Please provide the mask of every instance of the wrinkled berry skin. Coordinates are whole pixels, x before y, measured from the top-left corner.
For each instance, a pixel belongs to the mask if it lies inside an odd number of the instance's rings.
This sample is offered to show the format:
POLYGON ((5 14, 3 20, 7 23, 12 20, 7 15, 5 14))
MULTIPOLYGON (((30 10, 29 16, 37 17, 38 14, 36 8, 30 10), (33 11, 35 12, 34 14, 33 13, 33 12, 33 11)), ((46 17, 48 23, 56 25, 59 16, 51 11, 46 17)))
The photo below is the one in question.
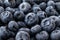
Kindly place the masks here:
POLYGON ((10 7, 8 7, 4 10, 9 11, 12 13, 16 12, 15 11, 15 9, 10 7))
POLYGON ((48 40, 49 35, 46 31, 42 31, 36 34, 36 40, 48 40))
POLYGON ((21 21, 19 20, 23 20, 25 16, 26 15, 22 12, 24 11, 15 11, 14 16, 15 19, 21 21))
POLYGON ((38 13, 36 12, 41 11, 41 7, 40 9, 39 5, 35 4, 32 9, 34 13, 38 13))
POLYGON ((21 27, 27 27, 25 23, 26 22, 19 21, 17 22, 21 29, 21 27))
POLYGON ((7 23, 13 19, 12 13, 8 11, 5 11, 0 14, 0 18, 3 23, 7 23))
POLYGON ((39 18, 41 20, 47 17, 47 14, 43 11, 39 11, 38 10, 37 15, 39 18))
POLYGON ((32 27, 31 28, 31 32, 33 33, 37 33, 41 31, 41 29, 40 25, 36 25, 32 27))
POLYGON ((15 7, 16 3, 16 1, 14 0, 4 0, 4 3, 5 7, 15 7))
POLYGON ((46 18, 42 20, 41 25, 42 29, 46 31, 50 32, 55 29, 55 21, 49 18, 46 18))
POLYGON ((37 15, 33 13, 28 13, 25 18, 25 23, 30 26, 37 24, 39 20, 37 15))
POLYGON ((28 2, 24 2, 19 5, 19 9, 24 12, 26 12, 30 10, 31 6, 28 2))
POLYGON ((30 33, 30 29, 28 28, 20 28, 19 31, 24 31, 30 33))
POLYGON ((8 29, 11 31, 16 32, 19 28, 18 24, 16 24, 18 23, 14 21, 10 21, 8 24, 8 29))
POLYGON ((16 36, 15 40, 30 40, 30 36, 27 32, 23 31, 19 31, 16 36))
POLYGON ((57 17, 58 13, 53 7, 54 6, 49 6, 47 7, 46 7, 45 11, 48 17, 49 16, 56 15, 57 17))
POLYGON ((39 6, 42 10, 46 10, 45 9, 47 5, 45 2, 43 2, 39 4, 39 6))
POLYGON ((3 11, 4 13, 4 9, 1 5, 0 7, 0 15, 3 11))

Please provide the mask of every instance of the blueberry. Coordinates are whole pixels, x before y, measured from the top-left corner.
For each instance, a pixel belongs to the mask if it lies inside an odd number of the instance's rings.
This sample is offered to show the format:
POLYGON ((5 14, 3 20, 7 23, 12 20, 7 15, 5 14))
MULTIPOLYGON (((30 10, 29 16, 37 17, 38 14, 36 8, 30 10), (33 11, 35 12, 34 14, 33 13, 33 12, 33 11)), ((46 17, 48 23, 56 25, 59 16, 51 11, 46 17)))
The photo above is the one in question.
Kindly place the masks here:
POLYGON ((49 34, 45 31, 41 31, 41 32, 36 34, 36 40, 48 40, 49 36, 49 34))
POLYGON ((5 11, 1 13, 0 16, 1 20, 3 23, 7 23, 13 19, 12 13, 8 11, 5 11))
POLYGON ((58 13, 53 7, 54 6, 48 6, 45 10, 48 16, 56 15, 57 17, 58 13))
POLYGON ((33 12, 36 13, 39 11, 41 11, 41 8, 39 7, 40 6, 35 4, 32 8, 33 12))
POLYGON ((1 5, 0 8, 0 13, 4 12, 4 9, 1 5))
POLYGON ((28 13, 25 17, 25 23, 30 26, 37 24, 39 20, 37 15, 33 13, 28 13))
POLYGON ((60 2, 60 0, 52 0, 55 2, 60 2))
POLYGON ((56 6, 56 8, 59 12, 60 10, 60 2, 56 2, 55 4, 56 6))
POLYGON ((41 23, 41 28, 42 26, 43 30, 50 32, 55 29, 55 21, 54 20, 49 18, 44 18, 46 19, 43 19, 41 23))
POLYGON ((12 13, 16 12, 14 11, 16 10, 10 7, 8 7, 4 10, 9 11, 12 13))
POLYGON ((49 18, 53 19, 55 22, 59 19, 57 16, 50 16, 49 18))
POLYGON ((36 25, 32 27, 31 28, 31 32, 33 33, 37 33, 41 31, 41 29, 40 25, 36 24, 38 25, 36 25))
POLYGON ((19 20, 23 20, 25 16, 26 15, 22 12, 24 11, 15 11, 14 16, 15 19, 21 21, 19 20))
POLYGON ((7 26, 1 26, 0 29, 0 38, 5 39, 7 38, 7 32, 8 34, 6 27, 7 26))
POLYGON ((60 40, 60 30, 54 30, 51 34, 51 40, 60 40))
POLYGON ((30 29, 28 28, 20 28, 19 31, 24 31, 30 33, 30 29))
POLYGON ((51 0, 47 2, 47 6, 51 6, 55 7, 55 2, 51 0))
POLYGON ((0 0, 0 6, 4 6, 4 0, 0 0))
POLYGON ((38 10, 37 15, 39 18, 41 20, 47 17, 47 14, 43 11, 39 11, 38 10))
POLYGON ((19 21, 17 22, 20 27, 27 27, 25 23, 26 22, 19 21))
POLYGON ((43 10, 45 10, 46 6, 47 6, 45 2, 43 2, 39 4, 40 8, 43 10))
POLYGON ((18 24, 16 24, 18 23, 14 21, 10 21, 8 24, 8 29, 11 31, 16 32, 19 28, 18 24))
POLYGON ((31 6, 28 2, 24 2, 19 5, 19 9, 24 12, 26 12, 30 10, 31 6))
POLYGON ((16 38, 14 39, 19 40, 30 40, 30 35, 26 32, 24 31, 20 31, 16 34, 16 38))
POLYGON ((4 0, 4 5, 7 7, 15 7, 16 3, 16 1, 14 0, 4 0))

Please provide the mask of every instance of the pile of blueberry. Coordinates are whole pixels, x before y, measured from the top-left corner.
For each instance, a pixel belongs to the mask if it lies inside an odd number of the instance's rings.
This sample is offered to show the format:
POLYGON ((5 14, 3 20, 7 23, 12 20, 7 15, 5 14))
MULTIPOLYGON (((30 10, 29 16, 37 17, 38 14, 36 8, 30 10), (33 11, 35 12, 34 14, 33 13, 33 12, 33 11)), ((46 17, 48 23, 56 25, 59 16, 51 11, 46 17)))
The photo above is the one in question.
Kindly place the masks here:
POLYGON ((60 40, 60 0, 0 0, 0 40, 60 40))

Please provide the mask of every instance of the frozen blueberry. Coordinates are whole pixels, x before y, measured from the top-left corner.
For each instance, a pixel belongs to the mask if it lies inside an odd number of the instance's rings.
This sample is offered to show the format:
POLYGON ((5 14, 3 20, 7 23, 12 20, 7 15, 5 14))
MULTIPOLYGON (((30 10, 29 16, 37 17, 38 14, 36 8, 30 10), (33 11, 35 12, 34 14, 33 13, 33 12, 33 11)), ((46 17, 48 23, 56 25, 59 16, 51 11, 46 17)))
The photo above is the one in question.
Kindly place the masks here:
POLYGON ((51 6, 55 7, 55 2, 51 0, 47 2, 47 6, 51 6))
POLYGON ((4 9, 1 5, 0 8, 0 13, 4 12, 4 9))
POLYGON ((25 23, 21 21, 19 21, 17 22, 20 27, 27 27, 25 23))
POLYGON ((0 0, 0 5, 3 6, 4 6, 4 0, 0 0))
POLYGON ((30 10, 31 9, 31 5, 27 2, 24 2, 19 5, 19 9, 24 12, 26 12, 30 10))
POLYGON ((20 28, 19 27, 17 23, 18 22, 12 21, 11 20, 8 24, 8 29, 15 32, 16 31, 20 28))
POLYGON ((33 12, 36 13, 39 11, 41 11, 41 8, 39 7, 40 6, 35 4, 32 8, 33 12))
POLYGON ((24 11, 15 11, 14 16, 15 19, 21 21, 19 20, 23 20, 25 16, 26 15, 22 12, 24 11))
POLYGON ((43 19, 41 23, 41 28, 42 26, 43 30, 50 32, 55 29, 55 21, 54 20, 49 18, 44 18, 46 19, 43 19))
POLYGON ((13 19, 12 13, 8 11, 5 11, 1 13, 0 16, 1 20, 3 23, 7 23, 13 19))
POLYGON ((19 31, 24 31, 30 33, 30 29, 28 28, 20 28, 19 31))
POLYGON ((47 6, 45 2, 43 2, 39 4, 40 8, 43 10, 45 10, 46 6, 47 6))
POLYGON ((36 34, 36 40, 48 40, 49 36, 49 34, 45 31, 41 31, 41 32, 36 34))
POLYGON ((4 0, 4 3, 6 7, 15 7, 16 3, 15 0, 4 0))
POLYGON ((59 19, 57 16, 50 16, 49 18, 53 19, 55 22, 59 19))
POLYGON ((47 14, 43 11, 39 11, 38 10, 37 15, 39 18, 41 20, 47 17, 47 14))
POLYGON ((0 38, 5 39, 7 38, 7 32, 8 34, 6 27, 7 26, 1 26, 0 29, 0 38))
POLYGON ((33 33, 37 33, 41 31, 41 29, 40 25, 36 24, 38 25, 36 25, 32 27, 31 28, 31 32, 33 33))
POLYGON ((48 16, 56 15, 57 17, 58 13, 53 7, 54 6, 48 6, 45 10, 48 16))
POLYGON ((55 4, 56 6, 56 8, 59 12, 60 10, 60 2, 56 2, 55 4))
POLYGON ((9 11, 12 13, 16 12, 14 11, 16 10, 10 7, 8 7, 4 10, 9 11))
POLYGON ((37 24, 39 20, 37 15, 33 13, 28 13, 25 18, 25 23, 30 26, 37 24))
POLYGON ((54 30, 51 34, 51 40, 60 40, 60 30, 54 30))
POLYGON ((19 31, 16 35, 16 36, 15 40, 30 40, 30 36, 27 32, 23 31, 19 31))

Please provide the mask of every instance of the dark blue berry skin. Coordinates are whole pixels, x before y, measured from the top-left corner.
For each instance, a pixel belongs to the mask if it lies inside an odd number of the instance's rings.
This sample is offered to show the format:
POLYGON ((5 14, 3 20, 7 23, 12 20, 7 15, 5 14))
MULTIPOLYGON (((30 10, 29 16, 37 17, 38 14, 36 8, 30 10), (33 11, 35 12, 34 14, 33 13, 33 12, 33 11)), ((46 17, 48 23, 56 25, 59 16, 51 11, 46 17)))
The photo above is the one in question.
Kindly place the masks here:
POLYGON ((4 9, 1 5, 0 7, 0 15, 3 11, 4 13, 4 9))
POLYGON ((16 32, 19 28, 18 24, 16 24, 18 23, 14 21, 10 21, 8 24, 8 29, 11 31, 16 32))
POLYGON ((41 7, 40 9, 39 5, 35 4, 32 8, 33 12, 36 13, 39 11, 41 11, 41 7))
POLYGON ((53 7, 54 6, 49 6, 45 9, 47 16, 48 16, 56 15, 57 17, 58 13, 53 7))
POLYGON ((55 9, 55 2, 51 0, 47 2, 47 6, 53 6, 55 9))
POLYGON ((41 25, 36 24, 38 25, 36 25, 32 27, 31 28, 31 32, 33 33, 37 33, 41 31, 42 30, 40 26, 41 25))
POLYGON ((20 28, 19 31, 24 31, 30 33, 30 29, 28 28, 20 28))
POLYGON ((47 17, 47 14, 43 11, 39 11, 38 10, 37 15, 39 18, 41 20, 47 17))
POLYGON ((16 1, 14 0, 4 0, 4 5, 7 7, 15 7, 16 3, 16 1))
POLYGON ((23 2, 19 5, 19 9, 24 12, 26 12, 30 10, 31 6, 28 2, 23 2))
POLYGON ((50 34, 51 40, 60 40, 60 30, 53 30, 55 31, 51 32, 51 36, 50 34))
POLYGON ((51 0, 55 2, 60 2, 60 0, 51 0))
POLYGON ((56 16, 50 16, 49 18, 54 20, 56 22, 59 18, 56 16))
POLYGON ((14 11, 16 10, 10 7, 8 7, 4 10, 9 11, 12 13, 16 12, 14 11))
POLYGON ((59 12, 60 10, 60 2, 56 2, 55 4, 56 6, 56 8, 59 12))
POLYGON ((30 39, 32 40, 36 40, 35 37, 31 37, 30 39))
POLYGON ((18 5, 22 3, 22 0, 14 0, 16 1, 16 5, 18 5))
POLYGON ((50 32, 55 29, 55 21, 54 20, 49 18, 46 18, 42 20, 41 25, 42 29, 46 31, 50 32))
POLYGON ((19 31, 16 35, 15 40, 30 40, 30 36, 27 32, 23 31, 19 31))
POLYGON ((4 6, 4 0, 0 0, 0 6, 4 6))
POLYGON ((43 2, 39 4, 39 5, 42 10, 46 10, 45 9, 47 5, 45 2, 43 2))
POLYGON ((6 39, 7 37, 8 32, 7 31, 6 26, 1 26, 0 29, 0 38, 2 39, 6 39))
POLYGON ((13 19, 12 13, 8 11, 5 11, 0 14, 0 18, 3 23, 7 23, 13 19))
POLYGON ((29 26, 31 26, 37 24, 39 20, 37 15, 33 13, 28 13, 25 17, 25 23, 29 26))
POLYGON ((13 38, 8 38, 10 39, 6 39, 9 40, 16 40, 13 38))
POLYGON ((42 31, 36 34, 36 40, 48 40, 49 36, 49 35, 46 31, 42 31))
POLYGON ((21 29, 21 27, 27 27, 25 23, 26 22, 19 21, 17 22, 21 29))
POLYGON ((14 16, 15 19, 21 21, 19 20, 23 20, 25 16, 26 15, 22 12, 24 11, 15 11, 14 16))

